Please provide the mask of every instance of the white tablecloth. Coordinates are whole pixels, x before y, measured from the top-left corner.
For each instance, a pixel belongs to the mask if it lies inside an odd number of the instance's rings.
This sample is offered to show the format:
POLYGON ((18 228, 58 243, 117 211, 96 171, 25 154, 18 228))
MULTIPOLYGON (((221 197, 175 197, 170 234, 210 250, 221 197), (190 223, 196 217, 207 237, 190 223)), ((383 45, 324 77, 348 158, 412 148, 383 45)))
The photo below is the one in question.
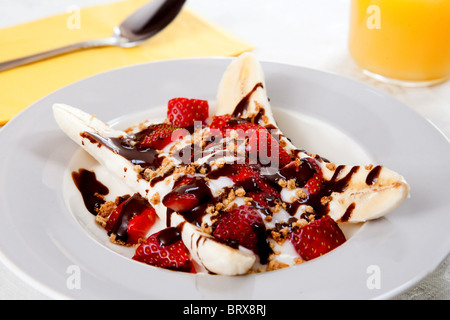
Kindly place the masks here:
MULTIPOLYGON (((426 88, 407 88, 379 83, 361 74, 349 56, 347 48, 347 41, 349 10, 349 0, 323 0, 319 1, 297 0, 272 1, 268 0, 229 0, 225 1, 211 0, 190 0, 186 3, 199 14, 252 44, 256 46, 255 53, 260 60, 282 62, 327 71, 363 82, 393 96, 410 107, 432 123, 448 137, 450 137, 450 81, 437 86, 426 88)), ((50 15, 64 12, 73 5, 80 7, 111 2, 110 0, 0 0, 0 28, 29 21, 50 15)), ((446 258, 436 270, 411 289, 401 294, 397 299, 450 299, 450 257, 446 258)), ((8 268, 0 263, 0 299, 47 299, 47 297, 11 272, 8 268)))

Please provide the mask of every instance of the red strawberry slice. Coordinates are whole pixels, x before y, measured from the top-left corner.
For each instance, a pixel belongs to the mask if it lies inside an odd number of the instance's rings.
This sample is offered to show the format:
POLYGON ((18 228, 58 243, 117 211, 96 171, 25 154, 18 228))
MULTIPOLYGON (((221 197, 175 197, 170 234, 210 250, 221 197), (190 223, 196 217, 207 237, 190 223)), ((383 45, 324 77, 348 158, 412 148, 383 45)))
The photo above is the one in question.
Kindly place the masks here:
POLYGON ((253 168, 247 165, 235 164, 233 167, 234 170, 230 178, 236 183, 242 182, 248 180, 252 180, 256 181, 259 177, 259 173, 253 168))
POLYGON ((189 251, 188 250, 182 241, 178 229, 171 227, 162 230, 149 236, 146 241, 142 242, 136 250, 135 254, 132 259, 157 267, 179 271, 195 273, 195 269, 193 264, 190 259, 189 251))
POLYGON ((168 208, 178 212, 182 212, 187 211, 197 206, 201 202, 205 203, 211 199, 212 195, 210 190, 206 183, 206 179, 199 177, 190 177, 188 176, 176 182, 175 186, 172 191, 165 195, 162 202, 168 208))
POLYGON ((156 212, 146 199, 136 193, 121 203, 112 212, 106 224, 105 228, 108 232, 108 234, 116 234, 116 239, 122 241, 127 244, 134 244, 138 243, 139 239, 145 238, 146 235, 155 222, 157 218, 156 212))
POLYGON ((222 115, 220 116, 213 116, 212 121, 210 125, 210 129, 214 129, 220 131, 224 137, 228 126, 228 124, 231 118, 231 116, 229 115, 222 115))
POLYGON ((179 129, 171 124, 164 123, 160 123, 162 124, 151 125, 141 133, 138 135, 144 137, 139 137, 139 146, 142 148, 146 148, 151 147, 160 150, 172 142, 173 132, 179 129))
POLYGON ((322 188, 323 184, 323 176, 322 172, 317 172, 319 173, 315 173, 312 178, 309 179, 303 187, 304 188, 308 191, 309 194, 315 194, 322 188))
POLYGON ((219 220, 219 221, 213 233, 214 236, 230 246, 235 247, 240 245, 257 253, 259 252, 259 245, 265 236, 265 228, 263 220, 257 211, 252 207, 248 205, 242 205, 227 213, 219 220))
POLYGON ((301 257, 303 259, 307 261, 322 255, 336 248, 346 241, 345 235, 334 220, 327 215, 317 220, 313 221, 301 228, 294 228, 290 235, 290 240, 301 257))
POLYGON ((246 138, 248 138, 252 136, 256 130, 261 129, 265 129, 265 128, 257 124, 256 124, 249 122, 241 122, 235 121, 238 122, 234 125, 228 127, 236 131, 241 139, 246 138))
POLYGON ((249 155, 250 159, 260 160, 258 161, 265 165, 273 164, 275 160, 278 161, 279 167, 283 167, 292 161, 289 155, 286 150, 281 147, 278 142, 270 133, 266 128, 260 126, 258 129, 253 132, 249 139, 248 146, 249 155))
POLYGON ((195 177, 188 175, 178 178, 175 182, 173 188, 176 188, 180 186, 195 183, 193 182, 197 179, 195 177))
POLYGON ((189 210, 193 208, 198 205, 200 201, 196 195, 187 193, 180 194, 176 192, 170 192, 170 193, 166 195, 163 199, 163 204, 167 207, 177 212, 181 212, 189 210))
POLYGON ((156 210, 152 207, 148 207, 138 215, 134 216, 130 221, 127 228, 128 238, 127 243, 131 244, 135 244, 139 242, 139 240, 145 238, 150 229, 154 224, 157 218, 156 210))
POLYGON ((204 122, 208 118, 209 108, 208 102, 205 100, 194 99, 180 98, 173 98, 168 103, 167 117, 172 124, 177 127, 188 127, 194 125, 194 121, 200 121, 204 122))

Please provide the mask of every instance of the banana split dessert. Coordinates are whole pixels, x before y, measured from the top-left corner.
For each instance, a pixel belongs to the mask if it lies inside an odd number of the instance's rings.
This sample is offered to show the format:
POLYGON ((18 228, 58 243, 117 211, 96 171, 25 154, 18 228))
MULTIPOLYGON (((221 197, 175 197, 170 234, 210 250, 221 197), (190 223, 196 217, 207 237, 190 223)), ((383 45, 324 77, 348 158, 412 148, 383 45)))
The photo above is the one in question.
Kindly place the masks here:
POLYGON ((346 238, 340 227, 341 223, 358 223, 378 218, 392 211, 409 196, 409 186, 401 175, 381 165, 362 164, 358 166, 335 163, 293 145, 277 126, 267 95, 262 67, 252 54, 246 53, 233 60, 223 74, 218 90, 215 112, 210 114, 209 101, 193 98, 174 98, 167 103, 167 119, 158 123, 146 121, 126 130, 114 129, 95 117, 79 109, 63 104, 55 104, 53 108, 55 119, 62 130, 112 174, 133 190, 132 194, 118 195, 115 201, 104 201, 108 188, 95 178, 95 172, 84 169, 72 173, 74 183, 82 193, 85 204, 107 236, 116 244, 133 247, 135 251, 132 259, 153 266, 177 271, 226 275, 242 275, 254 272, 264 272, 292 266, 317 258, 345 243, 346 238), (160 228, 154 228, 156 222, 160 222, 160 228))

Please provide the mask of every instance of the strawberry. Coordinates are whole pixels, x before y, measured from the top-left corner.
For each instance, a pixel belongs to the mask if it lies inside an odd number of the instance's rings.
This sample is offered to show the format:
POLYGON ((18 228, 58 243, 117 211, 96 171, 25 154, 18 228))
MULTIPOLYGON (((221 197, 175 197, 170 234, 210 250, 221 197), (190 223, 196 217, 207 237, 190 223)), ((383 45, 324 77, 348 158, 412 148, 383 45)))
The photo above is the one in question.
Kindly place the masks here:
POLYGON ((312 178, 309 179, 303 187, 304 188, 308 191, 309 194, 315 194, 322 188, 323 184, 323 176, 322 172, 317 172, 319 173, 315 173, 312 178))
POLYGON ((157 267, 179 271, 196 273, 193 264, 190 259, 189 251, 183 243, 179 231, 175 228, 169 227, 151 235, 143 242, 139 245, 132 259, 138 261, 157 267))
POLYGON ((272 196, 276 198, 280 196, 278 193, 273 186, 272 186, 265 180, 261 177, 258 170, 251 166, 246 165, 234 164, 234 170, 230 177, 236 185, 244 188, 246 192, 251 193, 256 200, 262 198, 256 194, 264 194, 263 197, 272 196))
POLYGON ((131 244, 135 244, 139 242, 139 240, 145 238, 145 237, 150 229, 154 224, 157 218, 156 210, 152 207, 148 207, 138 215, 135 216, 129 221, 127 229, 128 236, 127 243, 131 244))
POLYGON ((208 118, 209 106, 206 100, 193 99, 181 98, 173 98, 168 103, 167 117, 172 124, 177 127, 188 127, 194 125, 194 121, 200 121, 204 122, 208 118))
POLYGON ((238 132, 239 136, 239 138, 247 138, 251 137, 256 130, 261 129, 265 129, 265 128, 257 124, 256 124, 249 122, 239 122, 231 126, 229 124, 229 128, 234 130, 238 132))
POLYGON ((283 167, 292 161, 289 155, 286 150, 281 147, 278 142, 270 133, 266 128, 259 126, 253 133, 249 138, 248 147, 249 155, 250 159, 259 159, 263 164, 267 164, 274 163, 274 161, 278 161, 279 167, 283 167))
POLYGON ((146 148, 151 147, 160 150, 172 142, 173 131, 179 129, 171 124, 163 123, 159 124, 153 125, 150 126, 142 132, 143 137, 139 137, 139 146, 142 148, 146 148))
POLYGON ((154 224, 157 218, 156 212, 146 199, 136 193, 118 205, 113 211, 108 219, 105 228, 108 232, 108 234, 116 234, 116 239, 122 241, 127 244, 137 244, 140 238, 145 238, 147 233, 154 224))
POLYGON ((259 213, 252 207, 248 205, 242 205, 224 214, 219 221, 213 232, 215 237, 231 246, 236 247, 239 245, 251 250, 257 254, 259 250, 259 245, 265 238, 265 225, 259 213))
POLYGON ((168 208, 178 212, 182 212, 187 211, 195 207, 203 201, 205 202, 210 200, 212 196, 209 188, 206 184, 206 182, 203 178, 187 176, 180 179, 176 182, 172 191, 165 195, 162 202, 168 208))
POLYGON ((196 195, 187 193, 182 193, 182 194, 175 192, 169 192, 163 199, 163 204, 167 207, 177 212, 181 212, 189 210, 193 208, 198 205, 200 201, 196 195))
POLYGON ((310 260, 322 255, 334 249, 346 241, 345 235, 334 220, 327 215, 325 215, 319 219, 311 222, 302 228, 294 228, 290 234, 290 240, 303 260, 310 260))
POLYGON ((224 136, 228 127, 228 124, 231 118, 231 116, 229 115, 223 115, 219 116, 213 116, 212 121, 210 125, 210 129, 212 129, 219 130, 222 134, 224 136))
POLYGON ((307 181, 303 187, 307 190, 309 194, 316 194, 323 186, 324 180, 322 171, 319 166, 315 161, 315 160, 311 158, 307 158, 307 162, 308 160, 310 166, 315 172, 311 178, 307 181))
POLYGON ((197 179, 195 177, 188 175, 184 176, 183 176, 177 179, 174 184, 174 188, 184 185, 190 184, 195 183, 193 182, 197 179))
POLYGON ((259 179, 259 173, 253 168, 249 166, 240 164, 235 164, 233 173, 232 173, 230 178, 236 183, 242 182, 244 181, 251 180, 255 181, 259 179))

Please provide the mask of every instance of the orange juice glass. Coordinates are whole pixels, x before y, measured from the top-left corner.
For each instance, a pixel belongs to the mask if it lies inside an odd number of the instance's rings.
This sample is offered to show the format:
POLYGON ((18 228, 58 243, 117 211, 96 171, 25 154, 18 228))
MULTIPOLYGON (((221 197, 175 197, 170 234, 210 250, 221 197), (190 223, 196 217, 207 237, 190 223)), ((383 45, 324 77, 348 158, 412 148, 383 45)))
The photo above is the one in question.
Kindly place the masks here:
POLYGON ((450 77, 450 0, 351 0, 351 11, 349 41, 349 50, 354 60, 366 74, 385 81, 409 85, 430 85, 446 80, 450 77))

